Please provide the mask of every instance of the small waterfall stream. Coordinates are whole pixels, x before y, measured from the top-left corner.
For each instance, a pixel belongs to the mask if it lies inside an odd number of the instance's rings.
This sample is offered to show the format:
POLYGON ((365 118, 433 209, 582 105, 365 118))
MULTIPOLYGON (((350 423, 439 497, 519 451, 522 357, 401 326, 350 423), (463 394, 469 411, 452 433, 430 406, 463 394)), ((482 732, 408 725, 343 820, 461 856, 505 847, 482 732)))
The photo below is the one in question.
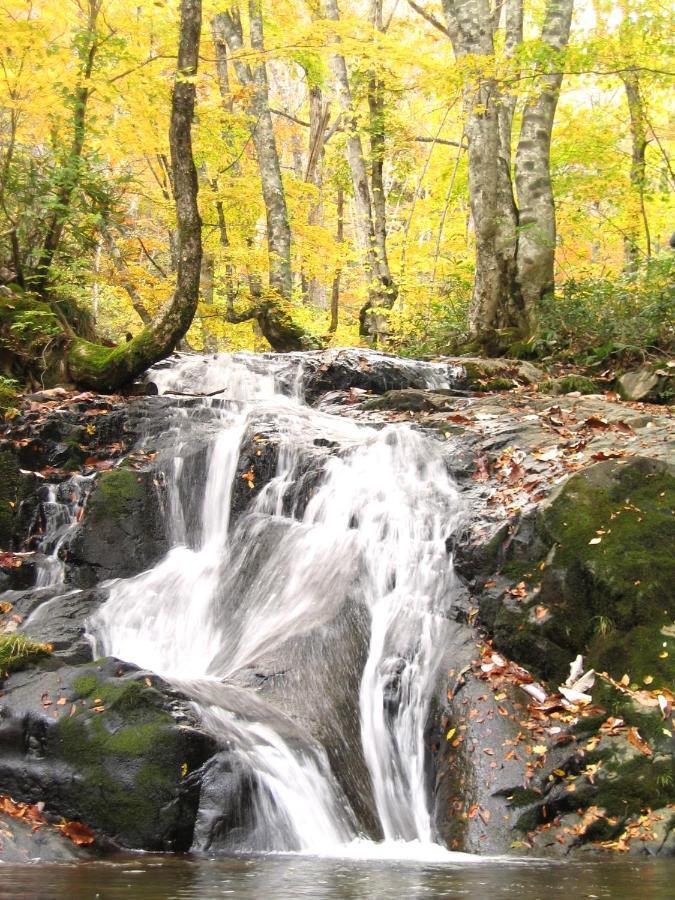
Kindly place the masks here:
MULTIPOLYGON (((241 849, 338 854, 384 854, 395 844, 397 856, 451 854, 434 844, 426 776, 424 731, 439 672, 444 632, 454 592, 454 575, 446 544, 462 515, 457 491, 448 473, 443 443, 404 424, 375 427, 311 408, 301 400, 302 361, 241 355, 185 358, 152 374, 161 393, 219 394, 192 402, 173 418, 175 433, 157 459, 167 489, 173 548, 154 568, 133 578, 108 582, 109 598, 89 624, 98 655, 112 655, 157 672, 193 698, 204 723, 256 777, 253 820, 241 849), (314 711, 359 744, 382 844, 374 845, 332 766, 336 742, 319 740, 297 709, 314 711), (263 486, 255 485, 255 465, 245 474, 238 470, 242 442, 252 435, 262 449, 272 438, 278 446, 275 473, 263 486), (352 693, 357 726, 339 722, 340 710, 330 710, 332 681, 352 693), (190 457, 196 408, 207 433, 207 463, 199 469, 190 457), (231 521, 232 496, 248 480, 252 495, 243 512, 231 521), (274 660, 284 647, 286 665, 277 673, 274 660), (196 499, 199 515, 187 510, 196 499)), ((429 384, 443 386, 442 368, 429 365, 429 384)))

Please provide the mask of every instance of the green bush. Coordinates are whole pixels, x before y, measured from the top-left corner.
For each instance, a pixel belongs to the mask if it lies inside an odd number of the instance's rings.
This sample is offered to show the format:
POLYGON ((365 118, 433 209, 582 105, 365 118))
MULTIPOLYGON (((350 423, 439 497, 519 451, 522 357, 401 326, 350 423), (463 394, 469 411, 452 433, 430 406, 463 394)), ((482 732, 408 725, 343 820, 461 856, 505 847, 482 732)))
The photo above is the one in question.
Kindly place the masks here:
POLYGON ((414 296, 402 304, 398 303, 390 315, 391 336, 387 349, 403 356, 418 358, 440 355, 450 355, 468 340, 468 313, 472 289, 471 280, 459 277, 453 277, 446 280, 442 287, 435 293, 427 292, 420 296, 414 296))
POLYGON ((540 309, 537 333, 530 342, 535 356, 556 356, 587 365, 600 364, 612 359, 623 363, 642 362, 648 357, 674 352, 675 337, 675 254, 669 253, 653 259, 635 277, 621 276, 617 278, 571 279, 561 284, 556 297, 547 299, 540 309))

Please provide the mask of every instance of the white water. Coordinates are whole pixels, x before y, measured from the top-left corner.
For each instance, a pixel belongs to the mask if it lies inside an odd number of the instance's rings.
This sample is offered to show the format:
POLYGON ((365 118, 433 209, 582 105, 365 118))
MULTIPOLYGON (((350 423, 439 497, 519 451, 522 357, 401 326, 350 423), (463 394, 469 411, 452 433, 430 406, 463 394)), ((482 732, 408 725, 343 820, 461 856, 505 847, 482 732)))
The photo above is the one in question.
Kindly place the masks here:
POLYGON ((62 584, 65 579, 65 566, 60 556, 60 551, 69 538, 72 530, 77 524, 93 482, 93 478, 77 475, 58 485, 45 485, 46 496, 42 503, 42 513, 44 517, 44 531, 37 546, 39 552, 43 555, 38 558, 36 566, 36 586, 41 587, 62 584))
MULTIPOLYGON (((176 682, 196 699, 205 726, 230 745, 257 775, 256 832, 250 836, 250 848, 341 855, 422 858, 457 857, 434 843, 425 780, 424 729, 438 671, 446 612, 452 599, 453 575, 445 540, 457 526, 458 494, 447 472, 443 445, 403 424, 376 429, 308 408, 300 400, 277 393, 278 380, 298 388, 299 361, 282 357, 273 360, 241 355, 211 359, 188 357, 153 378, 162 392, 213 393, 233 403, 200 401, 212 409, 210 460, 203 480, 187 484, 188 493, 201 492, 201 514, 192 534, 187 524, 184 450, 190 446, 191 414, 184 415, 173 450, 162 458, 176 545, 158 565, 137 577, 110 583, 109 599, 91 624, 98 652, 132 661, 176 682), (217 699, 216 686, 236 681, 284 643, 309 637, 320 644, 348 603, 367 610, 370 632, 363 669, 349 674, 357 688, 362 749, 385 842, 377 846, 361 837, 357 820, 333 774, 324 748, 249 687, 249 701, 217 699), (280 446, 275 476, 258 492, 237 524, 230 524, 230 506, 243 436, 260 429, 260 447, 265 442, 263 423, 272 424, 280 446), (310 459, 318 467, 306 500, 298 487, 310 459), (335 444, 336 452, 318 455, 314 440, 335 444)), ((430 384, 442 382, 441 368, 429 367, 430 384)))

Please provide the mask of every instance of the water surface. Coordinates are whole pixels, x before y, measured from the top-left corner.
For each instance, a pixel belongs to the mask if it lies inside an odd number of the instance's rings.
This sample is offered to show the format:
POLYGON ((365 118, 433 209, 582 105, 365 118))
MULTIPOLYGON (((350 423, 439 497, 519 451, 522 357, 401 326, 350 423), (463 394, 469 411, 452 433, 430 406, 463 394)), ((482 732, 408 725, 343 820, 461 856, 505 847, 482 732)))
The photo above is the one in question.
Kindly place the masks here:
POLYGON ((565 861, 530 861, 496 860, 449 864, 364 860, 335 860, 287 855, 207 859, 195 857, 144 856, 69 865, 0 866, 0 900, 29 897, 38 900, 118 900, 206 900, 223 897, 235 897, 239 900, 289 900, 300 898, 343 900, 374 897, 378 900, 427 900, 434 898, 514 898, 530 900, 593 898, 671 900, 675 869, 673 860, 640 860, 621 858, 565 861))

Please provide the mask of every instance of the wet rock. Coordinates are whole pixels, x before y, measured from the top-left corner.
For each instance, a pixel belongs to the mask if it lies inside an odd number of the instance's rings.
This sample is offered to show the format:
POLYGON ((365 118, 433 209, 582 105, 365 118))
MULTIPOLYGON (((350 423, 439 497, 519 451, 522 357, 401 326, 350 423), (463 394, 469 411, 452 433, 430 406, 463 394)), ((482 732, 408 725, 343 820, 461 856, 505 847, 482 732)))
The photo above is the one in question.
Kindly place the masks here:
POLYGON ((450 686, 457 690, 449 703, 443 720, 444 733, 439 736, 439 756, 436 763, 436 781, 435 804, 436 828, 448 847, 478 853, 506 853, 517 835, 513 831, 520 814, 512 799, 525 777, 525 761, 522 753, 507 754, 518 745, 516 740, 520 730, 519 719, 524 713, 525 704, 517 688, 509 686, 500 700, 496 700, 490 686, 476 677, 475 673, 467 672, 458 679, 452 677, 450 686))
POLYGON ((88 501, 86 514, 80 526, 68 542, 65 552, 71 581, 76 585, 87 587, 105 579, 131 576, 152 566, 166 553, 168 546, 164 513, 162 486, 153 470, 138 470, 122 467, 100 475, 88 501))
POLYGON ((415 388, 419 389, 444 387, 448 379, 454 376, 453 368, 444 361, 440 363, 429 363, 403 359, 368 350, 347 349, 313 354, 303 354, 304 369, 303 382, 305 396, 311 403, 327 392, 359 388, 378 394, 388 391, 415 388))
MULTIPOLYGON (((21 625, 21 633, 40 643, 48 643, 52 646, 54 655, 63 661, 72 665, 89 662, 93 658, 91 645, 85 636, 86 630, 86 622, 106 599, 105 592, 94 590, 64 590, 65 586, 60 589, 46 589, 50 599, 43 599, 21 625)), ((17 611, 24 608, 24 604, 18 603, 14 607, 17 611)))
POLYGON ((46 814, 78 820, 113 839, 121 847, 151 850, 188 850, 191 844, 199 794, 199 768, 217 751, 214 741, 199 729, 186 701, 155 676, 114 660, 101 660, 96 665, 44 667, 14 674, 5 681, 0 699, 0 790, 19 801, 44 803, 46 814))
POLYGON ((91 849, 77 846, 55 829, 48 826, 35 827, 33 822, 9 816, 0 812, 0 863, 9 864, 21 864, 38 862, 45 863, 65 863, 93 858, 94 854, 91 849))
MULTIPOLYGON (((228 751, 216 755, 205 764, 201 778, 201 791, 191 850, 195 852, 229 852, 254 849, 256 841, 251 837, 255 822, 253 811, 253 798, 258 788, 255 774, 239 759, 228 751)), ((260 845, 262 850, 265 845, 261 840, 260 845)))

